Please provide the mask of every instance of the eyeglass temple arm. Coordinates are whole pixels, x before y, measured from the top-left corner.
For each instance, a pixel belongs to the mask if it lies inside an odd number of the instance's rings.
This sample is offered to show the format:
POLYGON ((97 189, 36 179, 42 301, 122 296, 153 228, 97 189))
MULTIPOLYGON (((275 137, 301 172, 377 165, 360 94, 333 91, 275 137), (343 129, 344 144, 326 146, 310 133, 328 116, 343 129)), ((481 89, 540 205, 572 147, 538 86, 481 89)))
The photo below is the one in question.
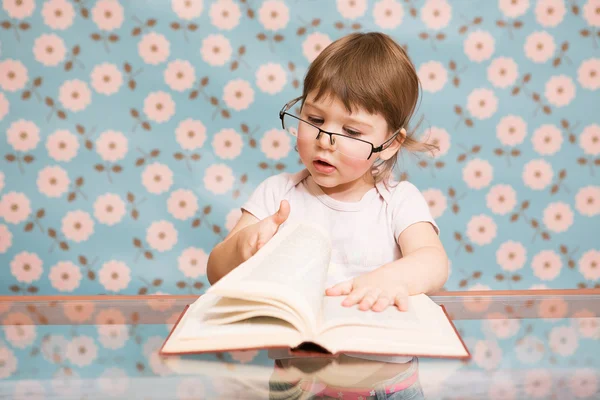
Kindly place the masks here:
POLYGON ((388 143, 394 140, 397 135, 401 132, 403 128, 400 128, 396 131, 395 131, 391 138, 387 140, 379 146, 377 148, 373 148, 372 152, 374 153, 383 151, 385 148, 384 146, 388 143))

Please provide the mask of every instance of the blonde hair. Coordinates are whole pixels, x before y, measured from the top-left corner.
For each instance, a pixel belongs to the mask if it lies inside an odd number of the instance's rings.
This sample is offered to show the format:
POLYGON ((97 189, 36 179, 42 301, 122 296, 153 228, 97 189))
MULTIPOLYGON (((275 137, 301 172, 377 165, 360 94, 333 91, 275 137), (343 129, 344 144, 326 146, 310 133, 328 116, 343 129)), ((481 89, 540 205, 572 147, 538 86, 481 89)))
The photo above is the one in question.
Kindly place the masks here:
MULTIPOLYGON (((420 91, 420 83, 414 66, 403 48, 386 34, 371 32, 369 33, 354 33, 338 39, 325 48, 311 64, 304 79, 302 104, 310 92, 316 91, 315 102, 324 97, 333 96, 339 99, 350 113, 358 107, 372 114, 380 113, 385 119, 391 132, 404 127, 408 133, 401 147, 413 153, 424 152, 432 152, 437 149, 436 145, 415 139, 414 135, 420 123, 409 129, 408 124, 416 108, 420 91)), ((389 159, 375 164, 371 172, 376 183, 390 176, 397 163, 397 154, 389 159)), ((399 134, 396 139, 402 140, 399 134)))

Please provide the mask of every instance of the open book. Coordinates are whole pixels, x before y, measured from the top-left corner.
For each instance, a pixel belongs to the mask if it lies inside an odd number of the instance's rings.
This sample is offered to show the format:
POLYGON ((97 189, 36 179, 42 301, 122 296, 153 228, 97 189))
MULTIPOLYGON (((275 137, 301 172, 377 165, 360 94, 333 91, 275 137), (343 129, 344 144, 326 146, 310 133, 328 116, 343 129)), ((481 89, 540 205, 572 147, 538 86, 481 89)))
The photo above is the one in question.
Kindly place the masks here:
POLYGON ((344 308, 341 304, 345 296, 325 296, 326 281, 331 252, 331 243, 326 231, 312 224, 296 223, 282 225, 276 235, 252 257, 237 267, 211 287, 192 304, 185 309, 161 348, 160 355, 256 349, 286 349, 295 354, 318 354, 361 353, 381 355, 399 355, 429 357, 469 358, 469 353, 443 308, 423 294, 409 297, 409 311, 402 312, 391 306, 382 312, 360 311, 357 306, 344 308))

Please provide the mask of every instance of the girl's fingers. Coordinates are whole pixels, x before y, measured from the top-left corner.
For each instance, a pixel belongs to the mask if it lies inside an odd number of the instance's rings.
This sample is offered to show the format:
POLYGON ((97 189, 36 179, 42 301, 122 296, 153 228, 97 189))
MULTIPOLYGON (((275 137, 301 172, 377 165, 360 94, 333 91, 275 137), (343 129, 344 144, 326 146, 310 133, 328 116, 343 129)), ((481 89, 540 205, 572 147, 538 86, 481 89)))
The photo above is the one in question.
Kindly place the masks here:
POLYGON ((342 303, 343 306, 351 306, 356 304, 362 299, 369 289, 370 288, 364 288, 360 289, 354 289, 346 298, 342 303))
POLYGON ((388 296, 383 294, 379 296, 379 297, 375 303, 372 308, 373 311, 375 311, 379 312, 384 310, 392 303, 392 299, 388 296))
POLYGON ((359 307, 360 310, 364 311, 368 310, 372 307, 379 297, 380 293, 381 295, 381 290, 375 288, 368 291, 367 292, 364 296, 360 302, 359 307))
POLYGON ((332 296, 347 295, 351 293, 352 289, 352 284, 353 280, 347 280, 349 281, 342 282, 337 284, 326 290, 326 295, 332 296))

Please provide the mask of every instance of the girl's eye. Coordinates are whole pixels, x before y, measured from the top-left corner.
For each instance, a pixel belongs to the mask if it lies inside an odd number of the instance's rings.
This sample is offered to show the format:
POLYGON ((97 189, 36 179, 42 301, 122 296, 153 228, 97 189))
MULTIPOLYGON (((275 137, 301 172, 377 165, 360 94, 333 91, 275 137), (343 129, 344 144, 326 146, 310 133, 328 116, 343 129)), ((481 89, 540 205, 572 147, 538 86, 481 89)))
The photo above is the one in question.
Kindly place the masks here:
POLYGON ((309 115, 308 119, 308 123, 309 122, 316 125, 324 123, 323 122, 323 120, 319 118, 311 117, 309 115))
POLYGON ((357 136, 361 135, 361 133, 357 131, 352 130, 347 128, 344 129, 344 130, 348 135, 353 136, 357 136))

